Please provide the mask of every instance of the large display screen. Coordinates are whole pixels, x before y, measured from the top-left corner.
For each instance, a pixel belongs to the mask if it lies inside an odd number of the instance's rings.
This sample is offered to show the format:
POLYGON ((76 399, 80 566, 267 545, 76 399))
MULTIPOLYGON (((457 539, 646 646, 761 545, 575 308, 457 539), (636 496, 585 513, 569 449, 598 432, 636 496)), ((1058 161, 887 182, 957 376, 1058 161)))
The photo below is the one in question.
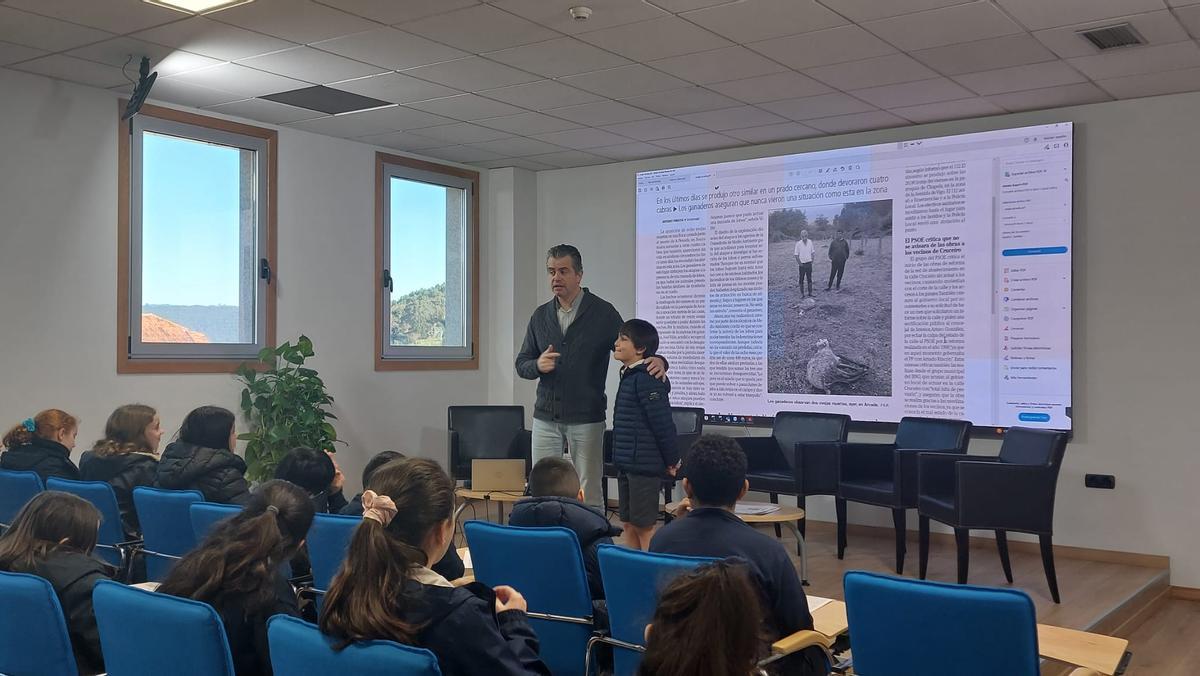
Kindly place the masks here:
POLYGON ((856 421, 896 422, 905 415, 961 418, 986 427, 1028 426, 1061 429, 1071 428, 1072 124, 1054 124, 638 173, 636 181, 636 312, 660 331, 660 353, 669 358, 673 406, 703 406, 711 423, 745 423, 789 410, 847 413, 856 421))

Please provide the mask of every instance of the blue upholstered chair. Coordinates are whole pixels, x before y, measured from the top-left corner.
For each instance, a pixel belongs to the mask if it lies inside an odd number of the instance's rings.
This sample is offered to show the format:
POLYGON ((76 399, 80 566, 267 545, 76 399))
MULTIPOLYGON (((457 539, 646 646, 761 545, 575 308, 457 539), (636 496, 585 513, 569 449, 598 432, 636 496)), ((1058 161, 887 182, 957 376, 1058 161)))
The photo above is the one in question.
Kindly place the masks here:
POLYGON ((77 676, 78 672, 62 609, 54 590, 49 582, 40 577, 24 574, 0 572, 0 666, 0 674, 51 676, 77 676))
POLYGON ((310 527, 307 538, 307 545, 311 567, 313 592, 319 608, 334 576, 345 558, 351 538, 362 519, 356 516, 316 514, 310 527))
POLYGON ((93 603, 108 676, 143 676, 147 674, 170 674, 174 676, 235 676, 231 654, 222 620, 213 608, 205 603, 130 587, 111 581, 101 580, 93 590, 93 603))
POLYGON ((36 472, 26 471, 0 470, 0 529, 7 528, 20 510, 29 500, 44 489, 42 480, 36 472))
POLYGON ((196 502, 189 505, 189 516, 194 537, 196 543, 200 543, 218 522, 228 519, 242 511, 242 506, 207 502, 196 502))
POLYGON ((481 521, 468 521, 462 526, 470 549, 475 580, 489 586, 510 585, 526 598, 531 626, 538 635, 541 658, 556 676, 585 676, 587 646, 593 634, 593 609, 580 545, 576 534, 569 529, 556 527, 534 528, 503 526, 481 521))
POLYGON ((98 535, 96 553, 107 562, 117 567, 121 572, 121 579, 125 579, 133 553, 141 544, 140 540, 126 541, 124 530, 116 497, 111 485, 102 481, 78 481, 52 477, 46 480, 46 489, 74 494, 86 500, 95 506, 101 512, 101 522, 98 535))
POLYGON ((133 491, 133 499, 143 534, 143 553, 146 558, 147 576, 150 581, 161 581, 166 575, 173 563, 195 546, 196 542, 191 521, 190 504, 203 501, 203 495, 196 490, 180 491, 137 486, 133 491))
POLYGON ((441 672, 435 656, 430 651, 384 640, 362 641, 353 643, 341 650, 334 650, 332 639, 321 634, 316 626, 297 618, 277 614, 268 621, 268 636, 271 662, 275 674, 282 676, 327 676, 335 674, 352 674, 359 676, 440 676, 441 672))

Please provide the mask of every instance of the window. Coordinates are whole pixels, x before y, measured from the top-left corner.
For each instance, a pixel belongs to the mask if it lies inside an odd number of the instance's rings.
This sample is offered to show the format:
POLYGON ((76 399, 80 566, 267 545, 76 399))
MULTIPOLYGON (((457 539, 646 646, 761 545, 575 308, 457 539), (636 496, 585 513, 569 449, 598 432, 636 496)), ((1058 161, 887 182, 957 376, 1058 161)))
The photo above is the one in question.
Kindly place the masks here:
POLYGON ((130 123, 120 123, 120 194, 118 372, 232 372, 242 361, 253 360, 262 348, 274 344, 274 309, 273 260, 275 207, 276 135, 274 131, 147 105, 130 123))
POLYGON ((377 269, 376 370, 477 368, 478 299, 478 173, 407 158, 377 153, 377 269))

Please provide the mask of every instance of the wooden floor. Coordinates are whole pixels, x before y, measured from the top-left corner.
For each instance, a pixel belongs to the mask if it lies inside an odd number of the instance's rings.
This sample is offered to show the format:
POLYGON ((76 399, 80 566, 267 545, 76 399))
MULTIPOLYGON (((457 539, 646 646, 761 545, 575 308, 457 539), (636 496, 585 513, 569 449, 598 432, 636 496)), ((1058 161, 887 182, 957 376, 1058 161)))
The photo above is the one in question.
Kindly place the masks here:
POLYGON ((1200 673, 1200 601, 1170 599, 1165 602, 1157 612, 1150 616, 1135 630, 1124 637, 1129 639, 1133 657, 1126 672, 1127 676, 1195 676, 1200 673))

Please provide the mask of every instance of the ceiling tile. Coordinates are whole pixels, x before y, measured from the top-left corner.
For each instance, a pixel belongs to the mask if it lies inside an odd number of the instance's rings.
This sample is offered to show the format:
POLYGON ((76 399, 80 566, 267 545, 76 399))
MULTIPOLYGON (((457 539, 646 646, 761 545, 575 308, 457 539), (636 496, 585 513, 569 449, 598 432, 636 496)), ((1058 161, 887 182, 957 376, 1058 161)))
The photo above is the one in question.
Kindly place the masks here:
POLYGON ((487 52, 549 40, 559 36, 555 32, 490 5, 477 5, 471 7, 429 17, 399 25, 403 29, 455 47, 475 53, 487 52))
POLYGON ((240 101, 208 107, 209 111, 226 114, 278 125, 324 117, 324 113, 262 99, 252 98, 240 101))
POLYGON ((556 166, 534 161, 527 158, 501 158, 503 159, 483 161, 473 163, 478 166, 491 169, 512 167, 535 171, 540 171, 558 168, 556 166))
POLYGON ((243 65, 284 76, 300 79, 318 84, 326 84, 383 73, 385 69, 370 65, 309 47, 301 46, 271 54, 248 58, 237 62, 243 65))
POLYGON ((70 51, 68 55, 120 68, 124 67, 132 78, 137 78, 140 60, 143 56, 151 58, 151 72, 157 72, 160 77, 167 77, 188 71, 221 64, 219 60, 164 46, 146 42, 129 37, 120 37, 70 51))
POLYGON ((1093 80, 1118 78, 1134 75, 1196 67, 1200 67, 1200 48, 1193 40, 1166 45, 1156 46, 1130 47, 1092 56, 1068 59, 1069 63, 1093 80))
POLYGON ((432 83, 399 73, 386 73, 378 75, 336 83, 333 88, 394 103, 407 103, 460 94, 458 90, 432 83))
POLYGON ((680 13, 692 10, 719 5, 728 4, 741 1, 739 0, 649 0, 655 5, 663 9, 673 13, 680 13))
POLYGON ((834 12, 812 0, 745 0, 744 2, 717 6, 683 13, 682 17, 739 43, 744 43, 828 28, 849 23, 834 12))
POLYGON ((602 129, 592 128, 582 128, 535 135, 535 138, 564 147, 575 149, 585 149, 603 146, 610 146, 628 142, 630 139, 602 129))
POLYGON ((306 44, 375 29, 377 25, 360 17, 307 0, 256 0, 249 3, 233 7, 210 15, 214 20, 302 44, 306 44))
POLYGON ((470 123, 457 123, 423 128, 418 132, 420 136, 426 137, 452 145, 484 142, 507 138, 510 134, 470 123))
POLYGON ((1200 4, 1200 0, 1166 0, 1167 5, 1174 7, 1184 6, 1188 6, 1196 4, 1200 4))
POLYGON ((753 106, 741 106, 732 108, 680 115, 680 119, 711 131, 720 131, 787 122, 787 119, 753 106))
POLYGON ((478 121, 479 124, 515 134, 522 135, 531 135, 565 130, 579 127, 579 124, 537 113, 530 112, 517 115, 483 119, 478 121))
POLYGON ((811 96, 832 92, 832 88, 805 75, 789 72, 709 85, 708 88, 741 101, 754 104, 791 98, 811 96))
POLYGON ((650 62, 649 66, 694 83, 703 84, 748 78, 788 71, 785 67, 741 46, 735 46, 726 48, 650 62))
POLYGON ((590 152, 612 159, 626 161, 673 154, 671 150, 653 144, 641 142, 635 142, 594 148, 590 152))
POLYGON ((1018 34, 984 40, 915 51, 911 55, 932 68, 946 75, 992 70, 1054 60, 1056 55, 1029 34, 1018 34))
POLYGON ((751 143, 767 143, 791 140, 823 135, 823 132, 796 122, 788 122, 779 124, 768 125, 750 128, 729 130, 722 132, 727 135, 751 143))
POLYGON ((296 46, 293 43, 220 23, 201 17, 194 17, 137 33, 133 37, 150 42, 169 46, 221 60, 230 61, 268 53, 296 46))
POLYGON ((515 137, 472 144, 473 147, 508 157, 524 157, 562 151, 564 147, 531 138, 515 137))
POLYGON ((507 66, 489 61, 480 57, 471 57, 404 70, 405 74, 436 83, 466 91, 477 91, 536 81, 539 77, 507 66))
POLYGON ((762 107, 790 119, 800 121, 811 119, 870 111, 875 110, 873 106, 846 94, 838 92, 817 96, 791 99, 761 104, 762 107))
POLYGON ((14 63, 26 60, 47 54, 47 51, 8 42, 0 42, 0 66, 14 63))
POLYGON ((465 145, 460 145, 426 150, 422 153, 438 158, 461 163, 469 163, 486 160, 502 159, 500 154, 465 145))
POLYGON ((1087 81, 1085 77, 1065 62, 1058 60, 1049 62, 1019 66, 976 73, 971 73, 955 76, 955 80, 978 94, 987 95, 1057 86, 1087 81))
POLYGON ((748 47, 797 70, 895 53, 897 50, 862 28, 853 25, 849 25, 814 32, 751 43, 748 47))
POLYGON ((487 58, 530 72, 553 78, 615 67, 630 64, 629 60, 571 37, 562 37, 557 39, 486 53, 487 58))
MULTIPOLYGON (((1200 37, 1200 4, 1177 8, 1174 13, 1192 36, 1200 37)), ((1146 33, 1143 33, 1144 38, 1146 33)))
MULTIPOLYGON (((149 96, 149 100, 197 108, 205 107, 245 99, 242 95, 189 84, 169 78, 161 78, 156 81, 149 96)), ((132 88, 129 84, 117 90, 124 94, 129 94, 132 88)))
POLYGON ((830 117, 807 121, 808 125, 825 132, 832 134, 837 134, 905 126, 911 124, 906 120, 890 113, 882 111, 875 111, 830 117))
POLYGON ((641 64, 632 65, 561 78, 560 82, 611 98, 626 98, 638 95, 687 87, 689 83, 641 64))
POLYGON ((911 106, 970 97, 972 92, 945 77, 857 90, 849 92, 855 96, 881 108, 889 108, 911 106))
POLYGON ((604 0, 592 4, 597 11, 586 21, 577 21, 569 13, 569 8, 582 4, 580 0, 490 0, 491 4, 505 11, 513 13, 562 33, 573 34, 588 32, 659 18, 668 15, 664 11, 640 0, 604 0))
POLYGON ((310 83, 269 73, 233 63, 226 64, 187 72, 169 78, 193 84, 253 97, 307 87, 310 83))
POLYGON ((473 94, 461 94, 453 96, 411 103, 410 107, 456 119, 470 121, 486 118, 517 114, 524 111, 520 108, 473 94))
POLYGON ((963 3, 970 0, 888 0, 884 1, 876 0, 821 0, 822 4, 856 22, 861 22, 944 7, 963 3))
POLYGON ((554 80, 542 80, 536 82, 486 90, 480 93, 488 97, 533 110, 542 110, 603 100, 602 97, 575 88, 554 80))
POLYGON ((902 50, 911 51, 1013 34, 1022 32, 1022 28, 987 0, 888 18, 865 23, 864 27, 902 50))
POLYGON ((316 133, 353 138, 362 136, 380 134, 387 132, 413 129, 450 123, 454 120, 400 106, 383 109, 377 109, 322 118, 290 124, 288 126, 316 133))
POLYGON ((945 120, 961 119, 981 116, 1005 114, 1004 110, 983 98, 971 98, 955 101, 951 101, 890 109, 891 112, 915 123, 928 123, 945 120))
POLYGON ((111 33, 49 18, 0 5, 0 40, 16 44, 48 51, 62 51, 114 37, 111 33))
POLYGON ((1163 0, 996 0, 1000 6, 1030 30, 1036 30, 1156 10, 1163 9, 1163 0))
POLYGON ((391 28, 378 29, 312 44, 316 48, 389 69, 402 70, 467 57, 468 53, 418 36, 391 28))
POLYGON ((713 133, 695 135, 661 140, 655 143, 680 152, 693 152, 745 145, 740 140, 719 134, 713 133))
POLYGON ((1101 53, 1096 47, 1077 33, 1082 30, 1111 25, 1115 23, 1128 23, 1151 45, 1167 44, 1189 39, 1189 35, 1179 21, 1186 23, 1184 8, 1174 11, 1180 20, 1168 10, 1155 11, 1136 15, 1117 17, 1107 20, 1069 25, 1035 32, 1034 37, 1059 56, 1065 58, 1095 55, 1101 53))
POLYGON ((408 151, 418 151, 431 148, 444 147, 450 144, 442 140, 432 138, 411 132, 387 132, 382 134, 370 135, 358 137, 360 141, 389 148, 408 151))
POLYGON ((1096 83, 1116 98, 1124 99, 1170 94, 1200 90, 1200 68, 1186 69, 1101 80, 1096 83))
POLYGON ((807 74, 831 86, 843 91, 932 78, 938 74, 903 53, 808 69, 807 74))
POLYGON ((543 163, 561 168, 565 168, 609 163, 610 160, 594 154, 576 150, 529 157, 525 159, 543 163))
POLYGON ((28 11, 117 34, 125 34, 178 20, 185 16, 174 10, 149 4, 140 0, 7 0, 4 6, 28 11))
POLYGON ((660 117, 645 120, 623 123, 604 127, 605 130, 630 138, 645 141, 703 133, 705 129, 670 118, 660 117))
POLYGON ((643 62, 731 46, 729 41, 700 27, 673 16, 582 34, 580 39, 634 60, 643 62))
POLYGON ((689 87, 687 88, 649 94, 623 99, 624 103, 642 108, 662 115, 671 116, 687 113, 733 107, 740 103, 736 100, 700 87, 689 87))
POLYGON ((375 21, 386 24, 397 24, 480 4, 478 0, 317 0, 323 4, 375 21))
POLYGON ((1011 112, 1061 107, 1109 101, 1111 97, 1091 83, 1081 83, 1070 85, 988 96, 988 100, 1011 112))
POLYGON ((11 66, 13 69, 96 87, 112 88, 128 81, 119 68, 58 54, 47 56, 27 61, 11 66))
POLYGON ((585 125, 596 126, 615 124, 654 117, 654 114, 616 101, 601 101, 590 103, 546 110, 548 114, 585 125))

